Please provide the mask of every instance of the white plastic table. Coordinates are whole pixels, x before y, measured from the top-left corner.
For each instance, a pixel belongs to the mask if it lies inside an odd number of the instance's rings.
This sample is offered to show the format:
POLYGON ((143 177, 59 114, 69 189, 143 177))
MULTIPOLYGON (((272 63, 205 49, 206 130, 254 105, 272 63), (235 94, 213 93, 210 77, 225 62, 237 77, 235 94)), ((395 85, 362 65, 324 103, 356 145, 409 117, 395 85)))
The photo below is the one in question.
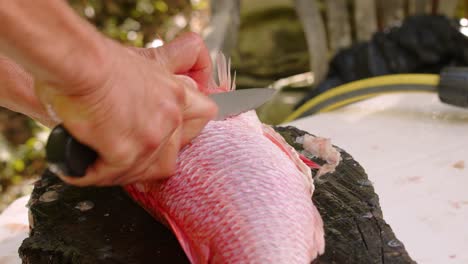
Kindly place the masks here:
POLYGON ((290 124, 314 134, 331 138, 333 143, 348 151, 365 169, 379 196, 384 216, 398 237, 405 245, 410 255, 419 263, 426 264, 453 263, 468 264, 468 109, 458 108, 442 104, 435 94, 394 94, 382 96, 332 112, 317 115, 300 119, 290 124))
POLYGON ((28 195, 17 200, 8 207, 0 216, 0 264, 20 264, 21 261, 18 255, 18 249, 22 242, 28 235, 29 228, 28 219, 28 209, 25 207, 29 199, 28 195))
MULTIPOLYGON (((366 170, 379 195, 385 219, 391 225, 397 236, 405 245, 411 256, 419 263, 426 264, 453 263, 468 264, 468 110, 449 106, 440 103, 436 95, 428 94, 395 94, 382 96, 329 113, 316 115, 298 120, 290 124, 314 134, 331 138, 333 143, 348 151, 366 170)), ((27 234, 27 211, 25 207, 28 197, 19 200, 0 216, 0 263, 11 264, 21 262, 17 256, 17 249, 27 234)))

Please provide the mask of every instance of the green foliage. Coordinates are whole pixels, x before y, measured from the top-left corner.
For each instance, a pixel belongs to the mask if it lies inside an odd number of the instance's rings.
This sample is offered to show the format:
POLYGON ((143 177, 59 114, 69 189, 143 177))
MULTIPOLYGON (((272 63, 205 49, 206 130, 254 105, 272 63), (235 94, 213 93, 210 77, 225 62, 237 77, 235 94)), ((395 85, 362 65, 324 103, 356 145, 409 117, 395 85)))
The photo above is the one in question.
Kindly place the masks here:
POLYGON ((167 33, 174 30, 174 27, 178 27, 178 30, 187 30, 187 21, 192 11, 202 9, 206 7, 207 1, 174 0, 170 1, 156 0, 69 0, 70 4, 80 15, 84 17, 98 28, 101 32, 114 39, 127 44, 140 47, 152 42, 156 38, 168 39, 174 36, 167 36, 167 33), (178 25, 172 21, 175 15, 180 16, 178 25))
POLYGON ((43 170, 45 166, 45 154, 44 147, 48 133, 48 129, 42 126, 36 124, 33 129, 32 137, 28 139, 25 143, 18 146, 13 146, 3 138, 0 138, 0 191, 6 189, 11 184, 19 183, 22 177, 30 178, 39 175, 43 170))
POLYGON ((49 130, 31 120, 29 127, 23 129, 31 129, 31 137, 21 144, 17 145, 10 142, 4 137, 0 135, 0 212, 12 201, 18 197, 30 193, 32 186, 28 183, 32 179, 36 178, 42 174, 46 166, 45 157, 45 152, 44 148, 49 130))
MULTIPOLYGON (((193 30, 191 23, 197 19, 203 18, 202 12, 208 7, 208 0, 67 0, 72 8, 80 15, 96 26, 98 30, 113 39, 125 44, 139 47, 150 46, 155 39, 170 40, 182 31, 193 30)), ((42 174, 46 166, 44 147, 49 133, 48 129, 25 117, 16 117, 16 126, 7 133, 4 127, 10 127, 14 120, 6 109, 0 109, 0 159, 0 212, 14 199, 29 192, 31 186, 25 184, 26 180, 34 178, 42 174), (26 118, 30 122, 23 122, 26 118)))

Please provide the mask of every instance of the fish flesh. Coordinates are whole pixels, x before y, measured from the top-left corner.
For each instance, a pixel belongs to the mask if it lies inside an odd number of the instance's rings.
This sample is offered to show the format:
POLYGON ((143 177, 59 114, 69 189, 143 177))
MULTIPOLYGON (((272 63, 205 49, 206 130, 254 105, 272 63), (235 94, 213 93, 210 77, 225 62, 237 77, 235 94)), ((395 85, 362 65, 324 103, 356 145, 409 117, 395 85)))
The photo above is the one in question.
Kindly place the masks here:
MULTIPOLYGON (((324 233, 322 219, 311 199, 314 189, 313 181, 310 168, 302 162, 300 155, 278 134, 270 127, 261 123, 253 110, 221 121, 210 121, 198 137, 179 152, 176 174, 164 181, 129 185, 126 189, 130 196, 155 217, 170 227, 192 263, 309 263, 325 250, 324 233)), ((218 73, 219 85, 209 88, 205 93, 227 92, 235 88, 235 82, 230 79, 230 64, 221 54, 218 58, 218 73)))
POLYGON ((296 142, 302 145, 305 152, 323 160, 327 163, 317 168, 318 172, 315 176, 316 179, 320 177, 325 174, 334 172, 341 160, 341 155, 339 151, 331 145, 331 140, 328 138, 317 137, 306 134, 300 137, 296 138, 296 142))
MULTIPOLYGON (((191 262, 199 264, 212 263, 309 263, 324 252, 325 245, 323 223, 320 215, 311 199, 314 189, 311 169, 301 160, 301 156, 271 127, 261 123, 254 110, 219 121, 210 121, 199 135, 180 151, 177 161, 176 173, 171 177, 163 181, 132 184, 125 187, 129 195, 152 215, 171 229, 191 262)), ((217 59, 219 85, 214 85, 201 92, 208 93, 226 92, 235 89, 235 81, 231 81, 230 64, 222 54, 217 59)))

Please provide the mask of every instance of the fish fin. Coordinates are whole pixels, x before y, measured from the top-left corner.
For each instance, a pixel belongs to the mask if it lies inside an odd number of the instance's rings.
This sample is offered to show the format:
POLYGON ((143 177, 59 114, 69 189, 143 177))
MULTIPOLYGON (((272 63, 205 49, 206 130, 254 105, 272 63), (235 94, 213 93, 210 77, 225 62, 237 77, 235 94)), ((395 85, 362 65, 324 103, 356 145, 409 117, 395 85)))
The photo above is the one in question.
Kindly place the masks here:
POLYGON ((295 149, 286 142, 284 138, 280 135, 270 126, 263 124, 263 132, 265 136, 269 139, 283 151, 295 164, 297 168, 301 171, 305 181, 310 188, 311 196, 314 190, 314 187, 312 175, 310 168, 304 163, 299 155, 295 149))
POLYGON ((132 184, 124 187, 128 194, 143 208, 151 215, 161 223, 170 228, 192 264, 208 263, 208 260, 210 251, 208 246, 200 245, 196 246, 179 226, 161 207, 157 199, 151 199, 152 195, 146 195, 146 191, 152 187, 146 184, 132 184), (147 207, 153 208, 153 210, 146 210, 147 207))
POLYGON ((202 92, 206 94, 220 93, 225 92, 234 91, 236 88, 235 82, 236 78, 236 71, 231 79, 231 60, 226 58, 223 53, 219 52, 216 58, 216 65, 218 84, 216 82, 215 78, 210 78, 206 88, 202 89, 202 92))
POLYGON ((146 193, 152 188, 148 184, 136 183, 137 184, 132 184, 124 186, 126 192, 132 199, 135 202, 157 220, 163 224, 167 226, 169 225, 166 222, 164 217, 159 213, 161 210, 159 203, 154 199, 151 198, 154 197, 146 193), (149 210, 146 208, 154 208, 157 210, 149 210))
POLYGON ((236 89, 235 83, 235 79, 236 75, 234 72, 234 77, 232 81, 231 76, 231 60, 226 58, 223 53, 219 53, 217 57, 217 72, 219 83, 217 91, 218 90, 224 92, 232 91, 236 89))
POLYGON ((171 229, 179 242, 179 243, 189 259, 190 263, 194 264, 198 264, 207 263, 210 255, 210 251, 208 246, 199 244, 198 245, 192 242, 183 230, 179 226, 176 222, 171 219, 166 213, 162 213, 165 219, 167 224, 171 229))

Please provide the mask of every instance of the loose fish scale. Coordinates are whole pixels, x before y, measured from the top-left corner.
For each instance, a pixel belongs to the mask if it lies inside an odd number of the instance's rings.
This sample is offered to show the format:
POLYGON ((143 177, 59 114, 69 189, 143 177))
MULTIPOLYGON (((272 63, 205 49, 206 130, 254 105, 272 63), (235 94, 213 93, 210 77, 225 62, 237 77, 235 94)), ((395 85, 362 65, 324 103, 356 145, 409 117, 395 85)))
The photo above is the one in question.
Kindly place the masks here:
POLYGON ((159 185, 154 186, 148 193, 139 193, 136 188, 129 188, 129 193, 146 208, 157 216, 163 211, 190 239, 190 244, 208 248, 210 263, 307 263, 314 258, 318 251, 323 251, 323 230, 321 220, 310 198, 310 189, 304 181, 302 174, 284 152, 263 135, 260 122, 252 113, 248 113, 226 121, 211 122, 192 144, 181 152, 178 159, 178 170, 176 175, 159 185))

